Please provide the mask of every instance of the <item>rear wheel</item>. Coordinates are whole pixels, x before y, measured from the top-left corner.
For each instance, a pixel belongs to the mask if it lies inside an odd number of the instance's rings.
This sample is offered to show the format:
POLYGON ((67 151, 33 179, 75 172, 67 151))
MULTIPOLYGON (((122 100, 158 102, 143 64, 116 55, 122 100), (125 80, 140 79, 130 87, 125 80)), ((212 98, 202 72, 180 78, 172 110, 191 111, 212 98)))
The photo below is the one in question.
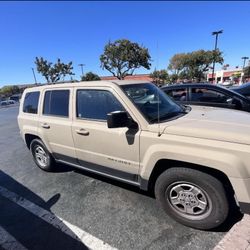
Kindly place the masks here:
POLYGON ((157 179, 155 187, 155 194, 158 201, 167 213, 176 220, 183 224, 194 228, 206 230, 217 227, 225 221, 228 215, 229 209, 229 205, 223 185, 218 179, 210 175, 197 170, 186 168, 172 168, 162 173, 157 179))
POLYGON ((34 139, 31 143, 30 145, 30 149, 31 151, 35 162, 38 167, 45 171, 52 171, 54 168, 54 160, 53 158, 42 141, 38 139, 34 139))

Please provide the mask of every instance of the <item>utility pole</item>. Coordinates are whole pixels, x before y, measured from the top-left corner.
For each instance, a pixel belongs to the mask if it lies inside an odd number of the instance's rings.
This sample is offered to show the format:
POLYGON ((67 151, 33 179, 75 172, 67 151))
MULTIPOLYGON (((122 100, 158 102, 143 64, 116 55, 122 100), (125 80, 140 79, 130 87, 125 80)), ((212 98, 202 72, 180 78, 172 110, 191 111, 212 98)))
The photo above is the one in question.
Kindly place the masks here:
MULTIPOLYGON (((218 50, 217 49, 218 37, 218 35, 223 33, 223 30, 219 30, 221 31, 216 31, 212 32, 212 35, 215 35, 215 46, 214 51, 218 50)), ((214 81, 213 78, 214 80, 214 76, 215 62, 215 57, 213 61, 212 74, 212 82, 214 81)))
POLYGON ((246 60, 250 58, 245 56, 241 58, 243 60, 243 64, 241 78, 240 84, 244 83, 243 82, 243 78, 245 65, 246 60))
POLYGON ((81 67, 82 77, 83 75, 83 66, 85 66, 85 64, 78 64, 80 65, 77 65, 81 67))
POLYGON ((36 86, 37 84, 37 80, 35 75, 34 68, 31 68, 32 70, 35 82, 36 86))

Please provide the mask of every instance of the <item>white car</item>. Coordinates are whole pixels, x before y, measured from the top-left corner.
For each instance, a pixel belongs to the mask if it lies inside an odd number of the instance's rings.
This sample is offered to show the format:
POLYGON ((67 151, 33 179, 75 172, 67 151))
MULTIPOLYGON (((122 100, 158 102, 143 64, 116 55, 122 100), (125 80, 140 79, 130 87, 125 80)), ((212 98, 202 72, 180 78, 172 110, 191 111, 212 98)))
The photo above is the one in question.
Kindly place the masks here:
POLYGON ((17 102, 13 100, 7 100, 5 101, 1 101, 0 104, 1 107, 5 107, 5 106, 17 104, 17 102))

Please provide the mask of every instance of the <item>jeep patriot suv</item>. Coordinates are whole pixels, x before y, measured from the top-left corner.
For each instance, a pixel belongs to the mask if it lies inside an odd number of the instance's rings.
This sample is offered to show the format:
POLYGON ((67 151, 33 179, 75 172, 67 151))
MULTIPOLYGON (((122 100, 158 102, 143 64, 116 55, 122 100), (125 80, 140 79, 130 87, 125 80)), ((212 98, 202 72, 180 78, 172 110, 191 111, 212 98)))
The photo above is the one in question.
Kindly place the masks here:
POLYGON ((22 97, 18 118, 21 135, 32 155, 37 166, 43 170, 48 171, 52 170, 58 162, 99 174, 137 186, 144 190, 154 191, 155 197, 166 212, 176 220, 188 226, 200 229, 211 229, 217 227, 226 221, 230 212, 239 206, 242 212, 250 212, 250 114, 244 112, 217 108, 180 106, 153 84, 131 81, 98 81, 78 83, 47 85, 26 89, 22 97))

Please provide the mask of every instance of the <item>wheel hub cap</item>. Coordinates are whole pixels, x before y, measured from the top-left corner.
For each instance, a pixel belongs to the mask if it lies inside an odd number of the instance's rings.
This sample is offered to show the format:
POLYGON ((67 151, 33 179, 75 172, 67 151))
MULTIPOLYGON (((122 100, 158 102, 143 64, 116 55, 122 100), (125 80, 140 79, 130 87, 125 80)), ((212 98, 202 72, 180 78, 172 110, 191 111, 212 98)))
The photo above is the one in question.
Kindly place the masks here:
POLYGON ((206 217, 211 210, 211 203, 209 198, 205 191, 204 191, 200 188, 190 183, 183 183, 177 182, 179 183, 173 183, 168 190, 168 198, 174 210, 179 213, 184 217, 191 219, 195 217, 195 218, 200 217, 206 217))
POLYGON ((35 149, 35 157, 38 163, 43 167, 47 166, 48 156, 47 154, 41 146, 37 146, 35 149))

